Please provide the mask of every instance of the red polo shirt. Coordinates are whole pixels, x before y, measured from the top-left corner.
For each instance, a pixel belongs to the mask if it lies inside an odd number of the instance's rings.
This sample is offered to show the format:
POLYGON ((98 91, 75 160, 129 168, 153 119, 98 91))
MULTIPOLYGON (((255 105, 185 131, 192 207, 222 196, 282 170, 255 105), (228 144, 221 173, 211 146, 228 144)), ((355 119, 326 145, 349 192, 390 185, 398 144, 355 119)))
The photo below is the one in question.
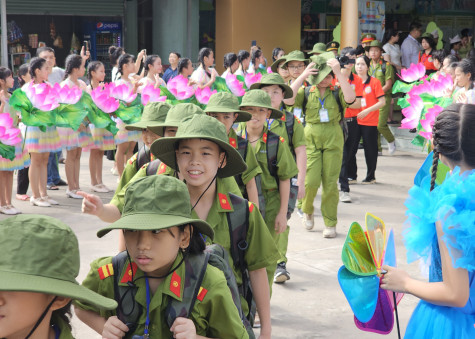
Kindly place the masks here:
MULTIPOLYGON (((363 102, 361 110, 363 110, 376 104, 379 98, 384 97, 384 92, 381 85, 380 81, 374 77, 368 76, 367 80, 362 84, 363 90, 363 96, 362 101, 365 101, 366 105, 363 107, 363 102)), ((379 109, 371 112, 366 117, 362 119, 358 119, 358 124, 368 126, 377 126, 379 118, 379 109)))

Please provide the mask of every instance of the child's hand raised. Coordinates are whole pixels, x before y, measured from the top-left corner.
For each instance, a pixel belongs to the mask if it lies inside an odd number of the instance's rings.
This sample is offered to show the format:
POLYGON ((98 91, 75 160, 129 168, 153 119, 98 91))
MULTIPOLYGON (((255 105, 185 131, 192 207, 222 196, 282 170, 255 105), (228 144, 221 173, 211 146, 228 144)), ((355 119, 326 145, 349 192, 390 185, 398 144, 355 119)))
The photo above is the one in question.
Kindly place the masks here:
POLYGON ((117 316, 112 316, 111 318, 110 316, 104 326, 102 334, 102 338, 107 339, 120 339, 124 337, 126 333, 130 330, 129 329, 122 321, 117 318, 117 316))
POLYGON ((76 193, 84 198, 82 202, 82 207, 81 209, 83 213, 85 213, 93 215, 100 216, 103 210, 103 203, 99 196, 87 193, 82 191, 79 191, 76 193))
POLYGON ((196 339, 196 329, 194 324, 192 320, 182 317, 177 317, 172 325, 171 329, 169 330, 174 333, 173 337, 177 339, 196 339))

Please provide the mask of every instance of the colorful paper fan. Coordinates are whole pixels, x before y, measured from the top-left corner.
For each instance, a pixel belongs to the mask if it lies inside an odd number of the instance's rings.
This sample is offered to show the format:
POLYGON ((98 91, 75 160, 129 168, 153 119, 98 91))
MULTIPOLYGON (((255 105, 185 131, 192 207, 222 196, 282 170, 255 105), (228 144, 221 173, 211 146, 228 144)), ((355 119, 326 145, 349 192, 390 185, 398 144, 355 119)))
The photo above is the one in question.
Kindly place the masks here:
MULTIPOLYGON (((372 214, 366 213, 366 233, 358 223, 354 222, 350 227, 342 251, 342 260, 344 265, 338 270, 338 280, 341 288, 355 316, 355 324, 360 330, 384 334, 390 333, 394 325, 394 303, 393 292, 380 289, 381 271, 382 265, 396 266, 394 235, 391 229, 387 238, 384 222, 372 214)), ((403 293, 396 293, 396 304, 403 298, 403 293)))

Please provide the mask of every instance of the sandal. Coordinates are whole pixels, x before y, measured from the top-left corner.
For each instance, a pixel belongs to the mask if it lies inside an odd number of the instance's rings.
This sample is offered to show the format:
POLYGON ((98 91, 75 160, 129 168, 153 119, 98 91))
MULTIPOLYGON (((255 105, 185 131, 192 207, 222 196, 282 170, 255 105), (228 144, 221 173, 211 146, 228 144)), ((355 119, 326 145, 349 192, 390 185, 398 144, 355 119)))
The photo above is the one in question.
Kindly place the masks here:
POLYGON ((59 187, 53 184, 50 185, 49 183, 47 186, 47 190, 59 190, 59 187))
POLYGON ((26 194, 16 194, 16 199, 22 201, 28 201, 30 198, 31 197, 26 194))

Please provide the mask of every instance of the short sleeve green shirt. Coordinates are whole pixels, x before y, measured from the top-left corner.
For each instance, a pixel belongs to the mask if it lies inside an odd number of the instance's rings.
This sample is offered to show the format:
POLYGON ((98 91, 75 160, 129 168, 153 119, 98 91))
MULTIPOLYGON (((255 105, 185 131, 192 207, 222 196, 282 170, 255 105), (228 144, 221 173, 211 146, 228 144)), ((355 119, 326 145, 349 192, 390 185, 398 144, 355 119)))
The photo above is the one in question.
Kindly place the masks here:
MULTIPOLYGON (((382 64, 382 60, 378 63, 374 63, 372 60, 368 72, 369 75, 374 77, 380 81, 381 82, 381 86, 385 86, 386 82, 390 79, 394 84, 395 77, 394 68, 390 64, 386 64, 386 68, 385 73, 383 73, 382 64)), ((391 91, 385 94, 387 95, 391 95, 391 91)))
MULTIPOLYGON (((258 163, 254 153, 252 151, 251 147, 248 142, 246 153, 246 159, 244 159, 247 165, 247 169, 243 173, 239 174, 241 177, 242 182, 246 185, 250 180, 254 178, 261 173, 261 170, 258 163)), ((235 129, 231 129, 228 135, 230 144, 238 150, 238 144, 240 137, 239 138, 234 130, 235 129)), ((244 193, 245 187, 240 187, 241 193, 244 193)))
MULTIPOLYGON (((203 281, 201 286, 207 291, 202 301, 197 298, 190 317, 195 325, 197 335, 219 338, 249 338, 246 330, 242 323, 238 312, 235 306, 224 275, 219 269, 208 265, 203 281)), ((173 337, 166 322, 166 310, 169 298, 180 300, 184 290, 185 265, 181 264, 174 273, 181 279, 177 280, 175 274, 168 276, 158 287, 151 299, 150 308, 150 321, 149 332, 151 338, 168 338, 173 337), (178 285, 179 291, 172 287, 172 282, 180 281, 178 285)), ((82 285, 87 288, 106 297, 114 299, 114 274, 120 273, 119 285, 127 286, 127 280, 130 269, 127 264, 122 272, 113 272, 102 280, 99 271, 104 268, 111 270, 112 257, 104 257, 91 262, 91 268, 82 285)), ((136 301, 146 310, 146 293, 145 279, 139 279, 144 276, 141 270, 137 269, 134 278, 137 288, 136 301)), ((75 300, 75 305, 82 309, 94 312, 107 319, 117 314, 115 310, 102 310, 75 300)), ((139 318, 137 327, 134 334, 143 336, 146 317, 145 310, 139 318)), ((182 257, 180 252, 172 266, 178 265, 182 257)))
MULTIPOLYGON (((287 115, 292 115, 293 119, 293 134, 291 142, 292 143, 291 150, 294 155, 295 153, 295 148, 306 145, 306 141, 305 137, 304 128, 300 120, 291 113, 285 110, 285 114, 282 119, 279 120, 275 119, 270 121, 270 131, 282 137, 287 141, 290 140, 287 131, 286 122, 285 120, 287 115)), ((290 141, 289 145, 290 147, 290 141)))
MULTIPOLYGON (((330 121, 326 123, 332 123, 340 121, 341 117, 338 104, 331 88, 326 88, 322 98, 320 92, 316 86, 310 87, 308 100, 306 106, 306 113, 305 111, 306 122, 312 124, 316 124, 321 123, 320 118, 320 108, 325 108, 328 112, 329 120, 330 121)), ((338 89, 338 96, 343 109, 346 109, 349 105, 345 102, 342 90, 338 89)))

